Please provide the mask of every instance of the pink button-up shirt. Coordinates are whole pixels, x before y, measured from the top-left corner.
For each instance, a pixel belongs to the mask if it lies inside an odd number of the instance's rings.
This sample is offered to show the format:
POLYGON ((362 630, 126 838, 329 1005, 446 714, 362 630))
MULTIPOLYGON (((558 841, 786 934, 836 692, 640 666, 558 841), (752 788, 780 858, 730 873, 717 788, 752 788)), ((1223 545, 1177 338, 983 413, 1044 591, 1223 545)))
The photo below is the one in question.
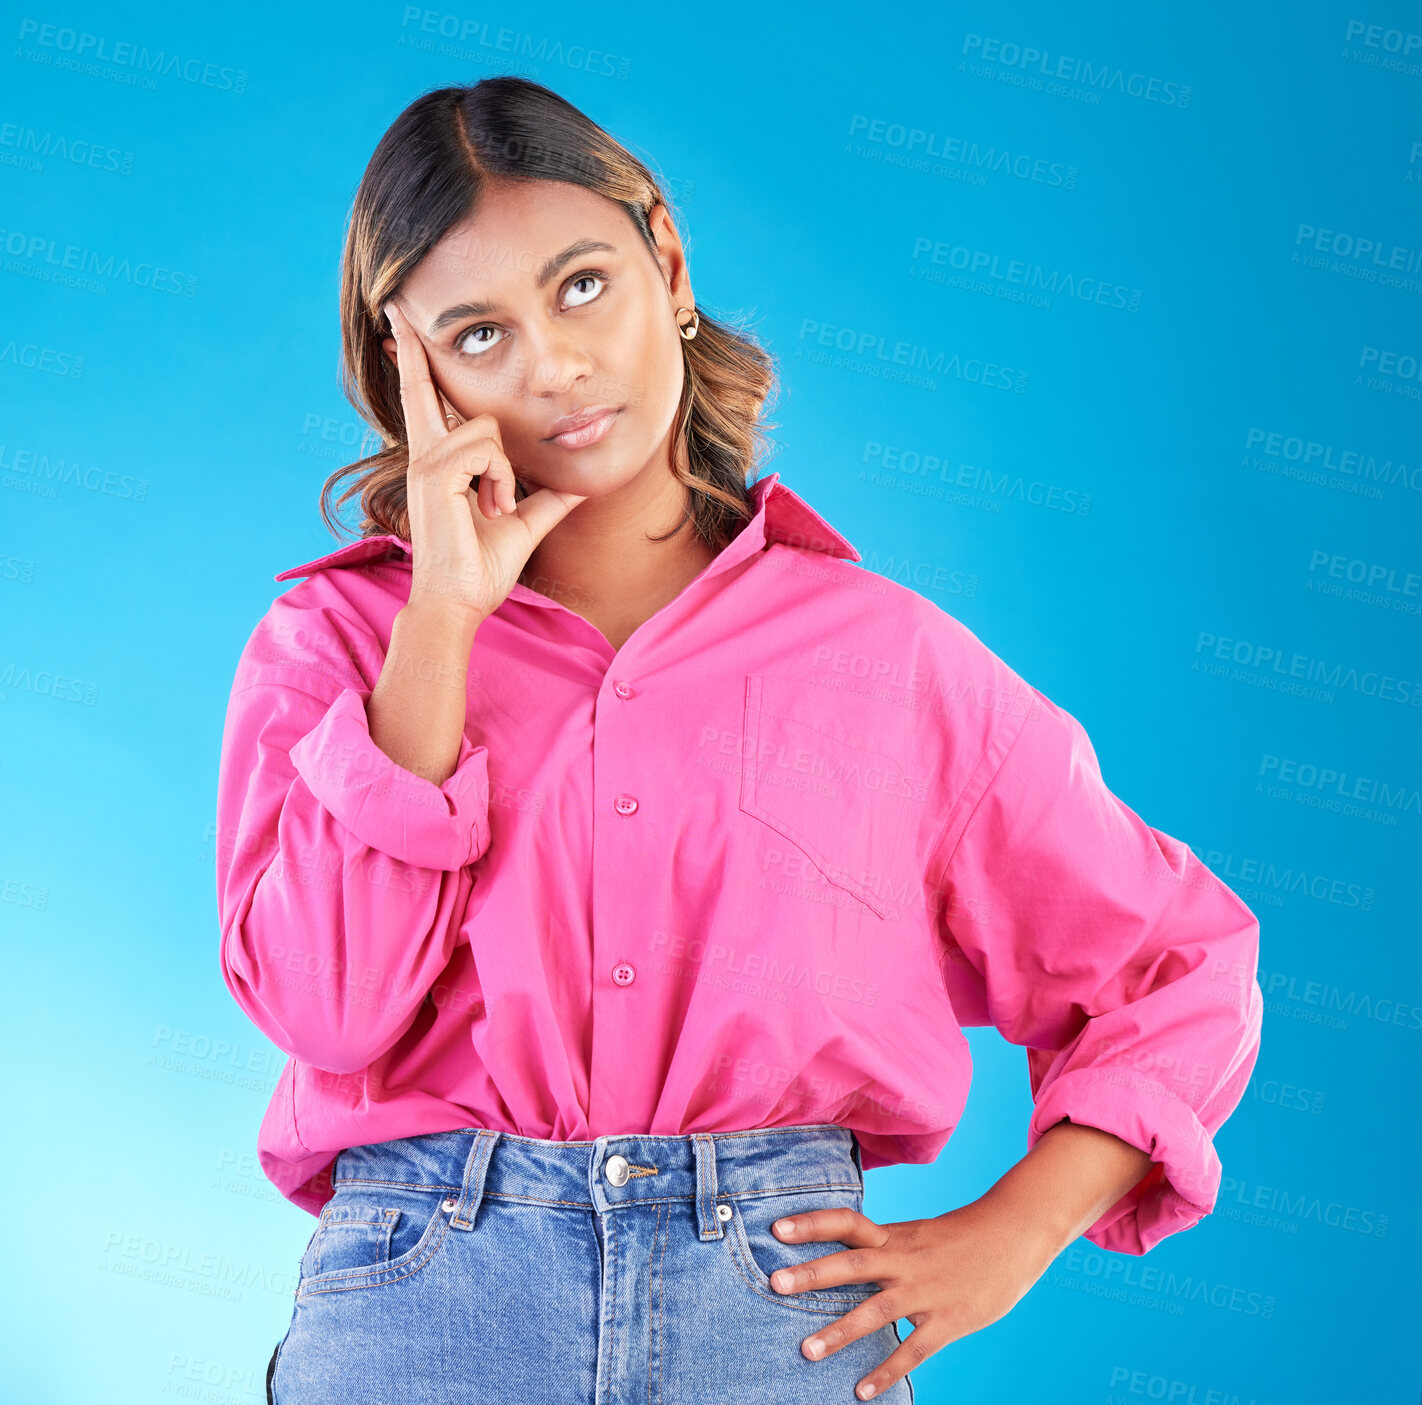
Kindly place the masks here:
POLYGON ((1137 1255, 1212 1210, 1222 1174, 1212 1137, 1240 1101, 1258 1055, 1257 918, 1185 845, 1148 825, 1106 787, 1081 724, 1017 675, 958 620, 915 592, 854 565, 861 555, 773 473, 753 485, 757 514, 693 581, 617 648, 571 608, 520 584, 479 628, 469 661, 467 722, 454 773, 441 786, 395 765, 370 739, 365 708, 412 580, 410 544, 390 535, 361 539, 275 579, 306 578, 275 600, 246 643, 233 684, 219 764, 217 881, 223 977, 242 1010, 289 1057, 259 1132, 259 1163, 284 1196, 315 1214, 330 1197, 332 1160, 344 1147, 474 1125, 560 1141, 623 1133, 685 1134, 834 1121, 858 1134, 865 1167, 933 1161, 960 1120, 972 1069, 962 1025, 992 1025, 1025 1050, 1034 1105, 1026 1145, 1062 1118, 1104 1129, 1151 1154, 1151 1172, 1086 1232, 1096 1245, 1137 1255))

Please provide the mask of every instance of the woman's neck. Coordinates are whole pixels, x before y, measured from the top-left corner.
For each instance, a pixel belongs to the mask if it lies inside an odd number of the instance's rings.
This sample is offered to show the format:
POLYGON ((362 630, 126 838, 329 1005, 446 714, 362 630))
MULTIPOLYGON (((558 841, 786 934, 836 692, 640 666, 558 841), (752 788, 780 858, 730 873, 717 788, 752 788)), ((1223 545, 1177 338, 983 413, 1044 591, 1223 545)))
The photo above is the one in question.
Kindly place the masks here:
POLYGON ((669 475, 658 485, 631 483, 615 494, 587 498, 537 546, 520 577, 520 582, 589 620, 617 650, 643 622, 667 604, 715 558, 716 553, 700 536, 689 519, 673 537, 660 541, 648 540, 674 525, 685 510, 687 489, 669 475))

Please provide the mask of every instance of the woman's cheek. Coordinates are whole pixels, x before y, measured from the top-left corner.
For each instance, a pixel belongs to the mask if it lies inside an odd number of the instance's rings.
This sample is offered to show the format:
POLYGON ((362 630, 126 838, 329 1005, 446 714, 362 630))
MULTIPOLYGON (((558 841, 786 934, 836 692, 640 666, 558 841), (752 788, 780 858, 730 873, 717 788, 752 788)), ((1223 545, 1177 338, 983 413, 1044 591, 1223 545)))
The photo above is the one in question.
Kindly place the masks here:
POLYGON ((490 413, 502 419, 516 402, 513 385, 507 372, 466 359, 451 358, 441 364, 437 372, 442 382, 458 393, 463 403, 458 408, 469 417, 481 413, 490 413))

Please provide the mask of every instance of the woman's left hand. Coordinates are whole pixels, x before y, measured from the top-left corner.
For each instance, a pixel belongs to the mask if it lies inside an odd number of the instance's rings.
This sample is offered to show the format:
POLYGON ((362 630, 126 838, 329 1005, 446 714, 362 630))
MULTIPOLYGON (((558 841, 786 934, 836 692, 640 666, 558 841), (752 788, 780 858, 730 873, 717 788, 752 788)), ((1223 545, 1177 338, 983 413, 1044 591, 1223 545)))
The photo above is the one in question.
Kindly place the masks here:
POLYGON ((801 1342, 804 1355, 817 1360, 902 1318, 915 1328, 880 1366, 863 1378, 855 1389, 860 1400, 883 1392, 947 1344, 1000 1320, 1016 1305, 1065 1246, 1038 1225, 1024 1224, 1020 1212, 989 1196, 938 1217, 880 1225, 850 1207, 815 1210, 791 1218, 789 1233, 781 1233, 782 1219, 772 1229, 785 1243, 835 1239, 850 1247, 772 1274, 771 1285, 784 1294, 869 1282, 880 1284, 882 1290, 801 1342))

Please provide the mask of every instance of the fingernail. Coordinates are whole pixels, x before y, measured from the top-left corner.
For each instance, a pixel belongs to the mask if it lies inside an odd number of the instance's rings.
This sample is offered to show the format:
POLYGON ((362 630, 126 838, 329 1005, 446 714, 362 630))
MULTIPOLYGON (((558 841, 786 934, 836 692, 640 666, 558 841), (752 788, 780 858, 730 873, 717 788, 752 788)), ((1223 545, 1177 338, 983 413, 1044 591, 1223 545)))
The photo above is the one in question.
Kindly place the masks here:
POLYGON ((859 1389, 858 1393, 860 1399, 866 1400, 872 1397, 876 1392, 877 1388, 871 1383, 866 1383, 859 1389))
POLYGON ((815 1338, 811 1338, 804 1343, 807 1354, 814 1359, 819 1359, 824 1353, 825 1348, 824 1343, 821 1339, 815 1338))
POLYGON ((793 1219, 783 1219, 775 1223, 775 1229, 779 1232, 785 1234, 793 1233, 794 1223, 793 1219))
POLYGON ((395 304, 392 301, 385 304, 383 309, 392 328, 392 332, 396 330, 395 304))

